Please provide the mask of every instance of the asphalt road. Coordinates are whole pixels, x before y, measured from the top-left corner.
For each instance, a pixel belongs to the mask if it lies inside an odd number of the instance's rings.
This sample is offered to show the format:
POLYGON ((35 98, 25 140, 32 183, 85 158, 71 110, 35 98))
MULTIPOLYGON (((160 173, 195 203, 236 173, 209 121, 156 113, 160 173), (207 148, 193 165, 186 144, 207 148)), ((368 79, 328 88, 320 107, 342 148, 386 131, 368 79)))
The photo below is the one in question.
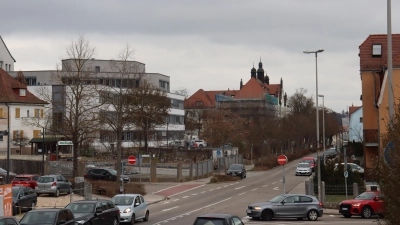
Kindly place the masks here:
MULTIPOLYGON (((183 184, 176 187, 172 190, 163 190, 170 198, 169 200, 156 204, 150 206, 150 224, 192 224, 197 216, 206 213, 231 213, 245 219, 247 206, 252 203, 268 200, 277 195, 283 193, 282 174, 282 166, 265 172, 248 172, 246 179, 235 182, 231 182, 212 184, 200 184, 194 187, 193 186, 187 187, 183 184)), ((295 176, 295 167, 300 160, 288 163, 285 167, 286 179, 286 192, 288 192, 304 181, 308 177, 295 176)), ((256 222, 260 223, 261 221, 248 221, 249 224, 256 222)), ((321 220, 325 220, 324 216, 321 220)))

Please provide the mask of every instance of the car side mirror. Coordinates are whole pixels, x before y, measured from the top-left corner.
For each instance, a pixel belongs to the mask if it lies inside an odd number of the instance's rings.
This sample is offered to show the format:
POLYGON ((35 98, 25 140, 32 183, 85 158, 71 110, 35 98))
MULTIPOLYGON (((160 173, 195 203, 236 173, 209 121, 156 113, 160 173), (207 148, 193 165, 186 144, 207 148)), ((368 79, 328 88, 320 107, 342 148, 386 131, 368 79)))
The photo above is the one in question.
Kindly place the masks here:
POLYGON ((100 208, 96 208, 96 213, 102 213, 103 210, 100 208))
POLYGON ((376 197, 375 196, 374 201, 378 201, 382 199, 378 198, 380 197, 376 197))
POLYGON ((140 205, 140 203, 135 203, 135 207, 140 205))
POLYGON ((59 225, 64 224, 67 222, 64 220, 60 220, 58 224, 61 224, 59 225))

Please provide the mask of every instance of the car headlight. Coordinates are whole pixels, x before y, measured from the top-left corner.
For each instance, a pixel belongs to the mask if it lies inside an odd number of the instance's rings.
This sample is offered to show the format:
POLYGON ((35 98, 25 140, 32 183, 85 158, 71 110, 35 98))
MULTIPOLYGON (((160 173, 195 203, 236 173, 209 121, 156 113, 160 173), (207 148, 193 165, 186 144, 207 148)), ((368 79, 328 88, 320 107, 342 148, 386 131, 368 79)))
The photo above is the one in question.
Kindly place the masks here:
POLYGON ((357 207, 358 207, 362 204, 360 203, 355 203, 353 204, 352 205, 352 206, 357 207))
POLYGON ((131 209, 130 208, 126 208, 123 212, 123 213, 127 213, 131 211, 131 209))
POLYGON ((237 173, 239 174, 243 173, 241 172, 241 171, 237 173))
POLYGON ((257 206, 253 207, 255 210, 261 210, 261 207, 257 206))
POLYGON ((79 224, 83 224, 87 221, 84 220, 75 221, 79 224))

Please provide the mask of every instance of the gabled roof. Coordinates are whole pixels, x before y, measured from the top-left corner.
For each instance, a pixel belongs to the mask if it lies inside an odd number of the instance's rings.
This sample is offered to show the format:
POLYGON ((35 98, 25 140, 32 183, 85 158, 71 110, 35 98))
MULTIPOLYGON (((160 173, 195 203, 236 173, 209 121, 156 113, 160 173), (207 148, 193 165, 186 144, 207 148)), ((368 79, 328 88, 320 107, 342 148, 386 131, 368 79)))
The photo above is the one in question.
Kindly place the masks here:
POLYGON ((47 102, 42 100, 38 98, 28 91, 26 85, 21 84, 17 80, 10 76, 7 72, 0 68, 0 103, 17 103, 38 104, 48 104, 47 102), (17 94, 18 92, 19 94, 18 89, 22 89, 20 88, 26 89, 26 96, 22 97, 17 94))
POLYGON ((253 77, 245 84, 242 87, 235 96, 234 98, 236 99, 240 99, 247 98, 245 99, 254 98, 264 98, 266 93, 269 93, 269 89, 260 81, 257 79, 253 77))
POLYGON ((352 113, 353 113, 360 108, 362 107, 360 106, 350 106, 349 109, 349 117, 350 117, 352 113))
MULTIPOLYGON (((374 34, 369 36, 359 47, 360 67, 360 71, 370 71, 374 70, 378 71, 382 70, 382 66, 387 66, 387 34, 374 34), (372 44, 381 44, 382 46, 381 50, 383 54, 379 57, 372 57, 372 44)), ((392 34, 392 57, 393 67, 400 67, 400 34, 392 34)))
POLYGON ((11 54, 7 47, 5 43, 1 37, 0 35, 0 39, 4 45, 9 54, 14 61, 15 63, 16 61, 11 54))

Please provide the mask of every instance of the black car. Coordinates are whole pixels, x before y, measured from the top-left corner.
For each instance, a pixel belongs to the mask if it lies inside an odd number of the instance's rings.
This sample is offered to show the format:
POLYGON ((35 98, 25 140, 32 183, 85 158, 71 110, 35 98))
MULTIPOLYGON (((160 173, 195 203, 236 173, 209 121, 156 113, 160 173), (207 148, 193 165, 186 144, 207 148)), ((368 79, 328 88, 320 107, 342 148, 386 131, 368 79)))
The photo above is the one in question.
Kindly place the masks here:
POLYGON ((95 169, 91 169, 87 171, 84 175, 85 178, 95 180, 107 180, 116 181, 117 179, 117 171, 112 169, 108 169, 96 168, 95 169))
POLYGON ((12 205, 13 215, 15 215, 20 212, 29 210, 30 209, 34 209, 36 205, 37 201, 37 195, 33 189, 29 187, 21 186, 13 186, 12 189, 12 205))
POLYGON ((101 199, 96 200, 86 200, 76 201, 69 204, 64 208, 70 209, 76 218, 77 224, 92 225, 114 225, 119 224, 120 220, 120 215, 119 208, 115 206, 113 202, 109 200, 101 199))
POLYGON ((227 171, 227 175, 235 176, 239 176, 241 179, 246 178, 246 170, 243 164, 232 164, 227 171))
POLYGON ((205 215, 198 216, 195 221, 193 225, 202 225, 209 224, 228 225, 244 225, 244 224, 239 217, 236 216, 231 214, 203 214, 205 215))
POLYGON ((16 218, 15 217, 7 216, 0 216, 0 225, 20 225, 20 224, 16 218))
POLYGON ((25 214, 20 221, 20 224, 23 225, 42 224, 40 225, 57 225, 61 224, 66 225, 75 225, 76 221, 73 214, 70 209, 60 208, 47 208, 45 209, 39 209, 30 211, 25 214))

